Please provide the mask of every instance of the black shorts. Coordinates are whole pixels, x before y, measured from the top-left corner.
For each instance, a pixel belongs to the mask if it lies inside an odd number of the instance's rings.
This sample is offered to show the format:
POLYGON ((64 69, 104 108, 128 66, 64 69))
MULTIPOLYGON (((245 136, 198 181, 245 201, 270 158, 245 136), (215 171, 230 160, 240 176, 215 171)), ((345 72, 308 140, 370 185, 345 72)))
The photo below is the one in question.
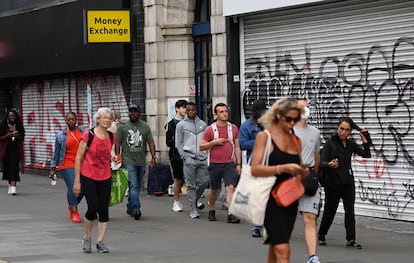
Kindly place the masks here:
POLYGON ((183 162, 182 160, 178 161, 172 161, 171 159, 171 165, 173 172, 173 178, 178 179, 179 179, 183 180, 184 176, 183 171, 183 162))

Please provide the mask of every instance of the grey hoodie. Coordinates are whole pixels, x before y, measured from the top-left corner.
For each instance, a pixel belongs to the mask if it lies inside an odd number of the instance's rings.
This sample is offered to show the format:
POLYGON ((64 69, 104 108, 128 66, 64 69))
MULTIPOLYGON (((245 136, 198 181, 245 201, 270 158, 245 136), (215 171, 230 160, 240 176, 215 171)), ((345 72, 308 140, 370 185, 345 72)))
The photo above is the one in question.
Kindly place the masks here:
POLYGON ((175 145, 182 159, 184 160, 189 157, 194 159, 201 160, 205 160, 208 155, 208 151, 200 151, 199 147, 204 131, 207 127, 206 123, 197 116, 195 118, 191 119, 187 117, 183 120, 178 123, 176 127, 175 138, 175 145))

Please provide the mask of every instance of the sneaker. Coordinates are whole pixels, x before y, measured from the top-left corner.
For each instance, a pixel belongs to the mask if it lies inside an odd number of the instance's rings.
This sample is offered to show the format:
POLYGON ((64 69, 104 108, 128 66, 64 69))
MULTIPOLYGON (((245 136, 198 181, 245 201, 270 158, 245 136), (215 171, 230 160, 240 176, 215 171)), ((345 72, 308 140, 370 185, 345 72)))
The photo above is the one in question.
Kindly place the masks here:
POLYGON ((91 239, 90 237, 88 238, 83 238, 82 243, 82 247, 83 253, 90 253, 92 252, 91 247, 91 239))
POLYGON ((319 246, 326 246, 327 245, 326 241, 325 236, 319 236, 318 241, 319 246))
POLYGON ((74 212, 70 214, 71 221, 74 223, 81 223, 81 218, 78 212, 74 212))
POLYGON ((355 240, 351 240, 347 242, 346 247, 349 247, 358 249, 362 249, 362 245, 357 243, 355 240))
POLYGON ((140 219, 142 215, 140 211, 137 211, 134 215, 134 219, 136 220, 140 220, 140 219))
POLYGON ((253 229, 252 232, 252 237, 262 237, 261 232, 259 229, 253 229))
POLYGON ((200 218, 200 217, 199 213, 197 209, 192 209, 190 213, 190 217, 193 219, 200 218))
POLYGON ((109 249, 106 247, 104 243, 100 241, 100 242, 97 243, 96 246, 98 252, 103 253, 109 253, 109 249))
POLYGON ((310 257, 309 258, 307 262, 308 263, 320 263, 319 257, 315 255, 314 255, 310 257))
POLYGON ((208 214, 208 221, 216 221, 215 210, 210 210, 208 214))
POLYGON ((10 189, 11 187, 10 191, 11 195, 16 195, 17 194, 16 187, 17 186, 11 186, 10 189))
POLYGON ((174 201, 172 209, 174 212, 181 212, 183 208, 183 207, 180 201, 174 201))
POLYGON ((239 219, 233 215, 232 214, 228 214, 228 217, 227 222, 230 223, 235 224, 240 223, 240 219, 239 219))
POLYGON ((11 186, 8 186, 8 195, 9 195, 13 194, 11 192, 11 186))
POLYGON ((174 196, 173 187, 173 185, 169 185, 168 187, 167 194, 168 192, 168 196, 174 196))
POLYGON ((199 210, 203 210, 205 207, 205 205, 201 202, 197 202, 197 207, 199 210))

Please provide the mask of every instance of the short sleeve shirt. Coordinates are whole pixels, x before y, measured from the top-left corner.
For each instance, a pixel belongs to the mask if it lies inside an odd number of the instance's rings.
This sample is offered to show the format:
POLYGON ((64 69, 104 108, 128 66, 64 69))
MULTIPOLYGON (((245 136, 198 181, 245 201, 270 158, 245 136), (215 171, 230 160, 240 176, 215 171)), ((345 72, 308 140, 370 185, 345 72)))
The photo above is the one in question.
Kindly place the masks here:
POLYGON ((136 123, 128 121, 118 126, 116 134, 116 139, 121 142, 122 152, 122 159, 124 164, 130 164, 140 166, 145 166, 146 162, 147 144, 148 141, 153 140, 152 134, 150 128, 147 123, 139 119, 136 123))
MULTIPOLYGON (((238 129, 236 125, 232 124, 233 144, 229 141, 228 141, 222 145, 217 145, 213 146, 210 150, 210 163, 233 163, 234 161, 233 156, 234 158, 234 140, 238 139, 238 129)), ((214 134, 211 124, 206 129, 203 135, 202 139, 208 142, 214 140, 214 134)), ((225 126, 221 126, 217 125, 218 135, 219 133, 219 138, 224 138, 228 139, 228 129, 227 125, 225 126)))
MULTIPOLYGON (((111 170, 110 166, 111 158, 111 150, 113 142, 111 142, 109 135, 105 139, 101 139, 95 135, 90 146, 88 148, 85 153, 81 168, 81 174, 86 177, 98 181, 102 181, 111 178, 111 170)), ((85 132, 82 136, 82 140, 84 140, 87 144, 89 137, 89 132, 85 132)))

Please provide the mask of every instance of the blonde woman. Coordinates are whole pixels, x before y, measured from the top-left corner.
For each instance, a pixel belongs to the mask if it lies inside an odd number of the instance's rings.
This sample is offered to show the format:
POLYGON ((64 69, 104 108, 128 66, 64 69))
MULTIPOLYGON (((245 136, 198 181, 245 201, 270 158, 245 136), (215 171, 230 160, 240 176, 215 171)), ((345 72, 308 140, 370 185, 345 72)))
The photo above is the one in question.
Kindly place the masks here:
MULTIPOLYGON (((303 108, 296 99, 290 98, 284 98, 277 101, 258 121, 270 132, 272 139, 268 165, 262 165, 262 161, 267 140, 267 135, 264 131, 258 133, 252 155, 252 162, 251 169, 253 176, 276 176, 277 178, 273 189, 285 180, 297 174, 305 176, 309 173, 308 168, 302 168, 301 164, 301 145, 299 140, 292 132, 295 123, 299 121, 303 108)), ((268 263, 285 263, 290 262, 290 250, 289 241, 294 225, 298 208, 298 201, 287 207, 281 207, 277 206, 271 194, 266 207, 264 226, 267 234, 265 238, 265 243, 270 245, 268 253, 268 263)))
POLYGON ((110 108, 99 108, 94 116, 95 128, 93 128, 93 139, 88 148, 89 132, 84 133, 78 149, 75 161, 75 179, 73 187, 73 192, 75 196, 79 196, 81 187, 87 203, 87 210, 85 214, 85 232, 82 244, 83 253, 91 253, 92 229, 95 219, 98 219, 98 235, 96 247, 98 252, 105 253, 109 253, 109 250, 104 243, 104 239, 109 219, 108 215, 111 186, 111 171, 110 167, 111 157, 111 149, 114 142, 107 130, 111 126, 112 118, 110 108))

